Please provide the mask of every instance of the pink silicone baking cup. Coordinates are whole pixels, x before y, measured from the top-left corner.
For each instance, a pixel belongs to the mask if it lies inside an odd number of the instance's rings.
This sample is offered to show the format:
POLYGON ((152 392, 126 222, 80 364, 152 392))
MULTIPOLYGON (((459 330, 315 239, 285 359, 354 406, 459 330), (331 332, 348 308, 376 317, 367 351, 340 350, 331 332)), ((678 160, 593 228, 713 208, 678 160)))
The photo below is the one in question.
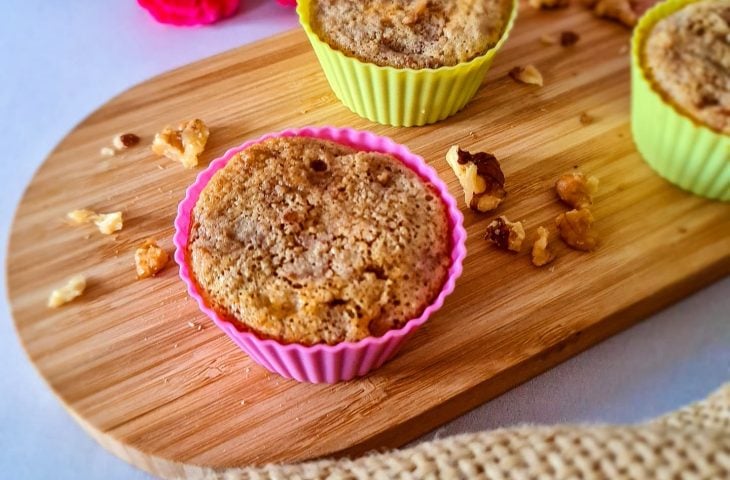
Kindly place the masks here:
POLYGON ((185 199, 179 204, 173 241, 176 250, 174 258, 180 267, 180 276, 187 286, 188 292, 197 302, 201 310, 243 350, 255 361, 269 370, 288 378, 303 382, 320 383, 332 383, 349 380, 364 375, 381 366, 398 352, 406 340, 442 306, 445 298, 454 290, 456 280, 462 274, 462 263, 466 253, 465 241, 466 237, 462 215, 446 186, 434 170, 419 156, 412 153, 404 146, 369 132, 345 128, 325 127, 306 127, 268 134, 227 151, 224 156, 213 161, 208 168, 200 173, 194 183, 187 189, 185 199), (250 146, 270 138, 294 136, 312 137, 348 145, 359 150, 374 151, 390 154, 397 158, 435 188, 448 211, 451 230, 451 263, 446 280, 438 296, 423 312, 419 317, 409 320, 402 328, 391 330, 381 337, 369 337, 356 342, 345 342, 334 345, 317 345, 283 344, 271 339, 263 339, 248 331, 243 331, 235 324, 220 315, 206 303, 191 275, 186 256, 190 227, 191 213, 202 190, 217 171, 224 167, 233 156, 250 146))

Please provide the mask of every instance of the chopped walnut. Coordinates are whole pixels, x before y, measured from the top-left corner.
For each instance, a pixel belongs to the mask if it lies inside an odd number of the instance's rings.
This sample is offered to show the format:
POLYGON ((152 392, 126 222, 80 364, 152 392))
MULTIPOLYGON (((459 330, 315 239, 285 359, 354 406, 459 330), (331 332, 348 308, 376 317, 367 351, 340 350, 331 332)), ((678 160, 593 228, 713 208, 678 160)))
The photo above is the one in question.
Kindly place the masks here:
POLYGON ((593 116, 585 112, 582 112, 579 118, 580 123, 585 126, 592 124, 595 120, 593 116))
POLYGON ((446 154, 446 161, 451 167, 464 190, 466 203, 471 209, 481 212, 487 212, 496 209, 506 195, 504 188, 505 179, 498 160, 492 154, 481 152, 473 154, 460 149, 458 145, 453 145, 446 154))
POLYGON ((540 37, 540 42, 546 45, 553 45, 557 44, 559 40, 558 39, 555 35, 545 34, 540 37))
POLYGON ((637 23, 638 15, 634 9, 632 0, 582 0, 584 5, 593 11, 598 17, 605 18, 617 21, 628 27, 632 27, 637 23))
POLYGON ((510 70, 509 75, 515 81, 526 84, 543 86, 543 77, 539 70, 533 64, 529 64, 524 67, 518 66, 510 70))
POLYGON ((564 8, 570 6, 570 0, 529 0, 529 5, 536 9, 551 9, 564 8))
POLYGON ((124 134, 118 134, 113 138, 112 143, 115 149, 119 151, 128 149, 136 145, 140 142, 140 137, 134 134, 130 133, 124 134))
POLYGON ((597 193, 599 181, 595 176, 586 177, 582 172, 571 172, 562 175, 557 181, 555 185, 556 192, 561 200, 566 204, 574 208, 580 208, 592 205, 592 197, 597 193))
POLYGON ((204 151, 209 135, 209 129, 201 119, 193 119, 179 125, 178 129, 174 129, 167 127, 155 135, 152 146, 153 152, 157 154, 182 163, 185 168, 192 168, 198 165, 198 156, 204 151))
POLYGON ((67 303, 80 296, 84 291, 86 287, 86 279, 84 275, 76 275, 71 277, 63 287, 53 290, 48 299, 48 307, 53 308, 57 308, 67 303))
POLYGON ((588 208, 583 207, 579 209, 575 209, 559 215, 555 221, 560 236, 565 243, 570 247, 577 250, 587 251, 591 251, 596 248, 598 239, 592 228, 594 220, 593 216, 588 208))
POLYGON ((540 267, 548 264, 555 259, 555 253, 548 247, 549 235, 548 230, 540 225, 537 229, 537 233, 538 237, 533 244, 531 255, 533 265, 540 267))
POLYGON ((560 36, 560 42, 561 46, 566 47, 573 46, 579 41, 580 37, 578 34, 572 31, 563 31, 560 36))
POLYGON ((485 238, 492 242, 500 248, 518 252, 521 250, 522 243, 525 237, 525 232, 521 222, 510 222, 505 216, 501 216, 491 222, 487 227, 485 238))
POLYGON ((148 239, 136 250, 134 255, 136 268, 137 278, 142 279, 155 275, 165 267, 169 260, 169 256, 166 251, 159 247, 154 239, 148 239))
POLYGON ((115 156, 116 152, 113 148, 109 147, 102 147, 100 150, 100 154, 104 157, 110 157, 115 156))
POLYGON ((67 213, 67 218, 76 224, 81 224, 93 222, 98 228, 101 233, 108 235, 120 230, 123 228, 123 216, 122 212, 102 213, 100 214, 88 209, 80 209, 67 213))

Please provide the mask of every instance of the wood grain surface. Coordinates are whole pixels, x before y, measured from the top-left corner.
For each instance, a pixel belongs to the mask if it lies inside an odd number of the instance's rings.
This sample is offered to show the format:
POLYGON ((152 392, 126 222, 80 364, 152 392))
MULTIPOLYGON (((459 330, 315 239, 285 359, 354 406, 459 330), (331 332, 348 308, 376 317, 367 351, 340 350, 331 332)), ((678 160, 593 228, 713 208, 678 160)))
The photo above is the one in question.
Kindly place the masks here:
POLYGON ((539 13, 523 6, 514 31, 473 102, 453 118, 433 126, 403 129, 375 125, 352 114, 333 97, 303 33, 294 31, 192 64, 145 82, 109 101, 63 139, 34 177, 20 205, 11 234, 8 262, 9 295, 19 336, 33 364, 74 417, 106 448, 143 469, 164 477, 200 477, 215 470, 269 462, 294 462, 329 455, 358 454, 370 449, 399 446, 562 361, 644 317, 730 272, 730 205, 699 199, 664 182, 641 161, 632 143, 629 122, 629 31, 578 9, 539 13), (171 264, 158 278, 136 281, 132 251, 150 235, 170 250, 176 206, 197 173, 153 155, 147 146, 162 125, 201 116, 213 131, 203 164, 248 139, 289 127, 330 124, 371 130, 404 143, 434 166, 461 204, 469 237, 464 274, 444 306, 393 361, 364 379, 332 386, 300 384, 277 377, 255 364, 197 310, 171 264), (559 256, 552 268, 532 268, 527 251, 509 255, 482 239, 492 215, 476 214, 464 207, 462 192, 443 157, 449 146, 456 143, 467 149, 492 151, 503 163, 509 195, 498 213, 525 222, 530 245, 538 225, 550 226, 563 209, 551 188, 557 176, 575 166, 602 179, 594 210, 601 243, 596 253, 573 252, 556 242, 559 256), (92 226, 72 227, 64 222, 65 213, 77 208, 125 212, 125 227, 118 235, 102 236, 92 226), (56 311, 45 308, 48 293, 76 272, 89 275, 89 288, 82 298, 56 311), (117 132, 139 133, 144 144, 109 159, 98 154, 117 132), (506 76, 511 67, 533 62, 544 74, 545 87, 518 85, 506 76), (577 31, 581 40, 571 48, 541 45, 541 34, 577 31), (584 111, 596 120, 585 127, 579 120, 584 111), (202 324, 200 332, 187 322, 202 324))

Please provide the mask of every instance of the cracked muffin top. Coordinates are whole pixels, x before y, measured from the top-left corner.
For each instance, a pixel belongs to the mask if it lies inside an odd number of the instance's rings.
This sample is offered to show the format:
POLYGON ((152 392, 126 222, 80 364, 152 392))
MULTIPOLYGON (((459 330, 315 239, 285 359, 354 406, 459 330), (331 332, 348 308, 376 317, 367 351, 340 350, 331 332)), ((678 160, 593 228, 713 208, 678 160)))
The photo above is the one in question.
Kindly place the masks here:
POLYGON ((422 69, 450 66, 469 61, 493 47, 501 37, 507 24, 512 7, 512 0, 312 0, 310 23, 318 36, 332 47, 348 55, 365 62, 398 68, 422 69))
POLYGON ((653 28, 644 44, 643 59, 649 75, 658 90, 681 110, 697 121, 725 134, 730 134, 730 0, 707 0, 690 4, 658 22, 653 28))
POLYGON ((379 336, 419 316, 441 291, 450 263, 450 231, 446 209, 435 189, 397 159, 385 154, 360 151, 332 142, 306 137, 270 138, 237 154, 213 176, 201 193, 192 213, 188 258, 194 278, 209 305, 225 317, 266 338, 307 345, 359 340, 369 336, 379 336))

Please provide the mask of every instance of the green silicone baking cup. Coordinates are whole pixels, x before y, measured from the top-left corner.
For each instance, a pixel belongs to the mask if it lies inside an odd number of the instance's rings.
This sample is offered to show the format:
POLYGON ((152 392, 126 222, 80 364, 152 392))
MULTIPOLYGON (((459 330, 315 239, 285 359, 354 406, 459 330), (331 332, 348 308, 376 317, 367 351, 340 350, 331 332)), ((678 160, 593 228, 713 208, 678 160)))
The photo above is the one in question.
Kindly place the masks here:
POLYGON ((469 61, 452 66, 433 69, 400 69, 363 62, 331 47, 312 30, 310 23, 311 0, 299 0, 297 8, 299 19, 311 43, 331 88, 340 101, 355 113, 374 122, 394 126, 419 126, 440 121, 458 112, 474 97, 484 78, 496 53, 506 40, 517 15, 518 0, 514 0, 507 25, 498 43, 484 54, 469 61))
POLYGON ((647 163, 662 177, 681 188, 707 198, 730 201, 730 137, 701 124, 678 110, 673 104, 666 100, 653 85, 643 68, 641 51, 646 37, 657 22, 685 6, 698 0, 669 0, 657 4, 642 17, 633 34, 631 68, 632 85, 631 116, 633 137, 639 152, 647 163))

